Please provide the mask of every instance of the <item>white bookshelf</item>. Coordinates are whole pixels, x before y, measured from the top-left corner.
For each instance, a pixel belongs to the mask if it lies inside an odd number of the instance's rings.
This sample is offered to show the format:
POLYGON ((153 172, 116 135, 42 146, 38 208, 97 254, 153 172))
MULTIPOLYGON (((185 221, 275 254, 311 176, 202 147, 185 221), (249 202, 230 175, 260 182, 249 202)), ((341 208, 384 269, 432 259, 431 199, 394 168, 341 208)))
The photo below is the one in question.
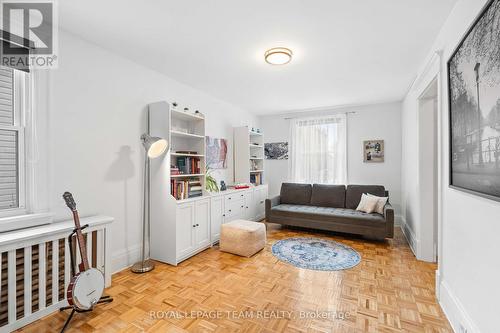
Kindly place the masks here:
POLYGON ((205 186, 205 119, 197 115, 180 111, 171 110, 168 103, 165 102, 151 103, 148 108, 150 133, 151 135, 161 137, 167 139, 169 143, 169 149, 164 160, 166 165, 162 171, 162 179, 157 181, 162 185, 159 191, 163 197, 171 193, 171 179, 180 180, 190 179, 199 181, 202 187, 204 195, 206 194, 204 190, 205 186), (177 166, 178 159, 190 158, 199 159, 199 164, 200 168, 199 172, 184 173, 176 175, 171 174, 170 166, 173 165, 177 166))
POLYGON ((151 190, 150 194, 151 216, 151 258, 160 261, 175 265, 185 259, 210 246, 210 197, 205 191, 205 119, 197 115, 171 110, 167 102, 157 102, 148 105, 148 114, 150 134, 167 139, 169 143, 169 149, 163 157, 151 160, 151 190), (203 196, 176 200, 171 192, 171 180, 183 181, 188 179, 199 180, 203 191, 203 196), (171 165, 177 165, 177 158, 194 157, 200 159, 200 171, 195 173, 171 175, 171 165))
POLYGON ((264 138, 263 134, 250 130, 248 126, 234 127, 234 161, 235 183, 247 183, 251 182, 251 175, 258 175, 260 178, 260 183, 256 185, 264 184, 264 138))

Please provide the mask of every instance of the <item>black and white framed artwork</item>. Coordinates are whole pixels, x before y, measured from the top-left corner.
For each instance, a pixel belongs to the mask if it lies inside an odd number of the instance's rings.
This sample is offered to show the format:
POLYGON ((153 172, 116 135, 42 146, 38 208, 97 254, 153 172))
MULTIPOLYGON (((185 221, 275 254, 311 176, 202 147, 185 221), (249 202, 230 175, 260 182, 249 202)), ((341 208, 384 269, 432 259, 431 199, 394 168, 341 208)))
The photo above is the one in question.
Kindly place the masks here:
POLYGON ((500 200, 500 0, 492 0, 486 6, 458 46, 448 62, 448 72, 450 132, 450 186, 459 189, 496 200, 500 200))
POLYGON ((264 146, 265 153, 265 157, 266 159, 283 160, 287 160, 288 158, 288 142, 277 142, 275 143, 265 143, 265 148, 264 146))

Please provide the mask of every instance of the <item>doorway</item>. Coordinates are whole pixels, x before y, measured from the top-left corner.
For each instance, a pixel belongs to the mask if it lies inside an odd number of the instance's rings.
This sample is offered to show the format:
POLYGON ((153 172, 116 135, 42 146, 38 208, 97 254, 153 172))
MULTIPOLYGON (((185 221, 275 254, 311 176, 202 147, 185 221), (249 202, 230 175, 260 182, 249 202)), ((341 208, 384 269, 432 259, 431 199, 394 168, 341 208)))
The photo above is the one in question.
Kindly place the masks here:
POLYGON ((418 155, 419 164, 418 171, 420 203, 420 237, 418 249, 420 259, 431 262, 436 262, 438 253, 438 143, 438 81, 436 77, 426 88, 418 100, 418 155))

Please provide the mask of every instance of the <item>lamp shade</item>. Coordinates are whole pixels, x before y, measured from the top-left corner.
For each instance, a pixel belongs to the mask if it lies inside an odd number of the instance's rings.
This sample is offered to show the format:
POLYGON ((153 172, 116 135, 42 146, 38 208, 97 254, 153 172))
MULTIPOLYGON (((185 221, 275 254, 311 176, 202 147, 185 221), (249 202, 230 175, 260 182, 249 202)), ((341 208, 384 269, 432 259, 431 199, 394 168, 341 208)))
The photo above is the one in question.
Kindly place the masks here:
POLYGON ((153 137, 148 134, 143 134, 141 137, 142 142, 145 149, 149 158, 156 158, 160 156, 166 151, 168 147, 168 141, 159 137, 153 137))

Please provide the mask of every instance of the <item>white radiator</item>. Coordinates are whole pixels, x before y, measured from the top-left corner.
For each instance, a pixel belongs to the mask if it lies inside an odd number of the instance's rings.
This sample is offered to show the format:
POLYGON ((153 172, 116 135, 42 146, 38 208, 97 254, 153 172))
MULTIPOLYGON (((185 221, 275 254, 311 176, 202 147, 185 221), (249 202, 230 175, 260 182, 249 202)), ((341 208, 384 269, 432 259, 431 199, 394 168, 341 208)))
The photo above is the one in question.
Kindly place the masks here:
MULTIPOLYGON (((0 234, 0 332, 9 332, 26 325, 66 305, 66 290, 71 278, 70 267, 70 257, 68 236, 74 228, 73 221, 68 221, 0 234)), ((108 247, 107 226, 114 220, 109 217, 95 216, 81 219, 81 225, 90 224, 83 232, 85 236, 90 265, 102 271, 105 275, 106 287, 111 284, 111 273, 109 269, 108 247)), ((80 253, 75 247, 76 263, 80 263, 80 253)), ((76 246, 75 238, 72 245, 76 246)))

